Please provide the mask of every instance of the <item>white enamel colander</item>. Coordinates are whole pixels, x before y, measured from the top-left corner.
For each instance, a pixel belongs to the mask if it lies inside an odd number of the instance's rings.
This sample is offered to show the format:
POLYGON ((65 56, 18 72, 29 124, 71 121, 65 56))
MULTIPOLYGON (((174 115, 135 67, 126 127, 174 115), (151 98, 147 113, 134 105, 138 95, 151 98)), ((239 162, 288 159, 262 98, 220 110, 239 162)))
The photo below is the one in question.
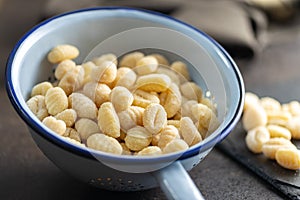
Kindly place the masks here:
POLYGON ((27 32, 18 42, 9 56, 6 69, 6 86, 8 95, 14 108, 27 125, 34 140, 43 153, 61 169, 67 173, 86 183, 102 189, 117 191, 131 191, 144 190, 160 186, 169 199, 203 199, 202 195, 191 179, 187 172, 197 165, 210 151, 213 147, 227 136, 238 122, 241 115, 244 101, 244 89, 243 80, 237 66, 225 50, 209 36, 197 29, 185 23, 168 16, 155 12, 137 9, 121 7, 98 7, 73 11, 55 16, 40 23, 27 32), (120 55, 136 50, 144 50, 148 52, 159 52, 165 55, 171 61, 179 58, 187 62, 192 80, 201 86, 204 90, 204 94, 213 94, 213 101, 217 104, 218 118, 221 122, 219 128, 198 144, 194 145, 184 152, 180 152, 154 157, 117 156, 75 145, 62 138, 42 124, 32 113, 25 103, 34 85, 51 77, 52 69, 46 58, 48 51, 55 46, 64 43, 73 44, 81 50, 76 62, 81 63, 98 54, 109 53, 120 55))

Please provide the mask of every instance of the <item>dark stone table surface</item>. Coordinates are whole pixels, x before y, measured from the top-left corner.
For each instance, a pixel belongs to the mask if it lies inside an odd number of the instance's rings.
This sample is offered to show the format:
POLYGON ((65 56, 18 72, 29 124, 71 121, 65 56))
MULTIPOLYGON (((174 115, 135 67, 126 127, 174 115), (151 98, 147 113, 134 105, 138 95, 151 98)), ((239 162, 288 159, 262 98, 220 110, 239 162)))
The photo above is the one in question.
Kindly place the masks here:
MULTIPOLYGON (((19 199, 26 200, 45 199, 104 199, 104 196, 110 199, 153 199, 157 200, 166 199, 160 188, 137 192, 110 192, 93 188, 66 175, 45 157, 33 141, 25 124, 13 109, 7 97, 4 85, 4 71, 6 59, 13 46, 21 36, 39 20, 42 15, 43 1, 35 0, 26 1, 8 0, 3 2, 0 14, 0 51, 1 71, 0 102, 0 199, 6 200, 19 199)), ((250 60, 236 60, 244 78, 246 90, 254 92, 261 96, 271 96, 283 102, 291 101, 291 99, 300 100, 300 34, 299 19, 292 23, 270 26, 269 40, 264 49, 259 55, 250 60)), ((207 200, 230 199, 285 199, 282 195, 274 190, 270 185, 242 165, 230 158, 219 149, 215 147, 210 154, 199 164, 189 172, 190 175, 207 200)))

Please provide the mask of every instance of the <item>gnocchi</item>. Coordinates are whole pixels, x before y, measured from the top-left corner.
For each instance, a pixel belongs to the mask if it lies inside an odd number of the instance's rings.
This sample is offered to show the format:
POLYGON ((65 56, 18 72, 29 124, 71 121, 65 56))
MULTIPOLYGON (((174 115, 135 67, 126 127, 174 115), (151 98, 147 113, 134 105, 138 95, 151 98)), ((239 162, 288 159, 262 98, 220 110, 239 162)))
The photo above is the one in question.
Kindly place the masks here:
POLYGON ((73 70, 71 69, 75 68, 76 64, 73 60, 67 59, 68 60, 64 60, 59 63, 55 69, 55 71, 54 75, 57 80, 61 80, 67 72, 73 70))
POLYGON ((147 131, 144 127, 140 126, 136 126, 128 130, 125 139, 125 145, 131 150, 135 151, 139 151, 147 147, 148 147, 152 140, 152 136, 151 132, 147 131))
POLYGON ((145 109, 143 116, 143 124, 146 129, 150 132, 154 134, 158 133, 161 130, 166 126, 167 122, 167 114, 162 105, 155 103, 148 105, 145 109))
POLYGON ((45 103, 49 114, 54 115, 58 114, 59 113, 68 108, 68 98, 63 89, 59 87, 54 87, 49 89, 48 89, 46 94, 45 95, 45 103))
POLYGON ((75 123, 75 122, 77 119, 77 114, 75 110, 73 109, 65 109, 65 110, 55 115, 55 118, 61 120, 65 122, 67 127, 72 127, 75 123))
POLYGON ((121 155, 123 151, 123 149, 119 142, 114 138, 101 133, 97 133, 92 135, 87 139, 87 146, 90 148, 101 151, 114 154, 121 155))
POLYGON ((158 63, 157 59, 153 56, 145 56, 137 61, 135 71, 136 69, 137 74, 142 75, 148 74, 152 73, 156 71, 158 67, 158 63))
POLYGON ((31 93, 31 97, 38 95, 40 95, 45 96, 45 95, 48 90, 49 89, 53 87, 53 86, 50 82, 46 81, 44 82, 42 82, 38 84, 33 87, 31 93))
POLYGON ((61 120, 59 120, 52 116, 49 116, 45 118, 42 121, 43 125, 44 124, 53 131, 60 135, 63 135, 65 132, 67 127, 66 126, 65 122, 61 120))
POLYGON ((39 120, 42 120, 49 115, 48 110, 46 107, 45 100, 45 96, 41 95, 36 95, 32 97, 31 97, 26 103, 29 108, 35 115, 39 120))
POLYGON ((47 58, 50 63, 58 63, 65 60, 70 59, 75 59, 79 54, 79 49, 73 45, 66 44, 63 44, 55 46, 49 53, 48 52, 47 58))
POLYGON ((62 137, 74 144, 99 151, 120 155, 145 156, 156 156, 179 151, 183 151, 205 139, 206 132, 213 131, 219 124, 217 117, 217 107, 209 97, 204 97, 202 89, 190 77, 187 65, 181 61, 170 62, 164 55, 157 53, 146 54, 139 51, 128 53, 119 58, 113 53, 103 54, 83 63, 76 63, 74 59, 79 55, 79 50, 74 45, 63 44, 57 46, 50 50, 47 56, 48 61, 54 65, 53 74, 56 80, 52 82, 45 81, 35 84, 26 103, 31 111, 46 126, 62 137))
POLYGON ((251 92, 247 92, 245 96, 245 102, 242 119, 243 127, 247 132, 245 139, 247 148, 256 154, 262 153, 267 158, 271 160, 275 160, 281 167, 292 170, 296 170, 300 169, 300 156, 299 151, 296 146, 291 141, 300 139, 300 119, 298 116, 298 108, 300 104, 294 100, 288 103, 282 104, 276 99, 272 97, 259 97, 255 94, 251 92))

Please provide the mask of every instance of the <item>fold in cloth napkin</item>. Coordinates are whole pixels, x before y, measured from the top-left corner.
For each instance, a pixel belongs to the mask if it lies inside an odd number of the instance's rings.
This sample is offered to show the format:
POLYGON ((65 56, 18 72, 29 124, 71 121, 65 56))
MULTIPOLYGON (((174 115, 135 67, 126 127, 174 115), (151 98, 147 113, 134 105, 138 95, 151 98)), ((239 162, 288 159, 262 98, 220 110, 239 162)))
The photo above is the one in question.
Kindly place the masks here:
POLYGON ((50 0, 45 9, 45 18, 64 12, 76 9, 98 6, 125 6, 143 8, 162 12, 192 25, 208 34, 223 46, 233 58, 246 59, 252 58, 262 49, 263 43, 262 39, 267 27, 267 19, 263 12, 242 2, 225 0, 227 1, 212 1, 188 0, 184 1, 176 0, 168 0, 162 1, 156 0, 138 1, 116 0, 112 1, 98 0, 50 0))
POLYGON ((257 54, 262 48, 264 43, 263 39, 267 28, 267 19, 264 13, 258 10, 239 2, 229 1, 207 1, 195 2, 195 1, 183 6, 172 14, 173 16, 194 26, 202 30, 219 42, 229 53, 232 57, 243 58, 251 58, 257 54))

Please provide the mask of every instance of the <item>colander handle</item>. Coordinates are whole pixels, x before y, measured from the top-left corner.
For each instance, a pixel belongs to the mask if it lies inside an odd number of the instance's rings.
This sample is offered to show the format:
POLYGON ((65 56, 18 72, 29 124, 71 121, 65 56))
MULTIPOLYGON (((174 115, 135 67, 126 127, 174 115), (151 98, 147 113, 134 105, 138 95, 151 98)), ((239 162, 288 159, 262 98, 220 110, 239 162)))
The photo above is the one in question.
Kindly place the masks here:
POLYGON ((182 165, 180 161, 177 161, 164 168, 153 173, 157 180, 160 185, 161 188, 164 192, 166 196, 169 200, 180 200, 184 199, 195 200, 204 200, 204 198, 199 190, 196 186, 191 178, 185 169, 182 165))

